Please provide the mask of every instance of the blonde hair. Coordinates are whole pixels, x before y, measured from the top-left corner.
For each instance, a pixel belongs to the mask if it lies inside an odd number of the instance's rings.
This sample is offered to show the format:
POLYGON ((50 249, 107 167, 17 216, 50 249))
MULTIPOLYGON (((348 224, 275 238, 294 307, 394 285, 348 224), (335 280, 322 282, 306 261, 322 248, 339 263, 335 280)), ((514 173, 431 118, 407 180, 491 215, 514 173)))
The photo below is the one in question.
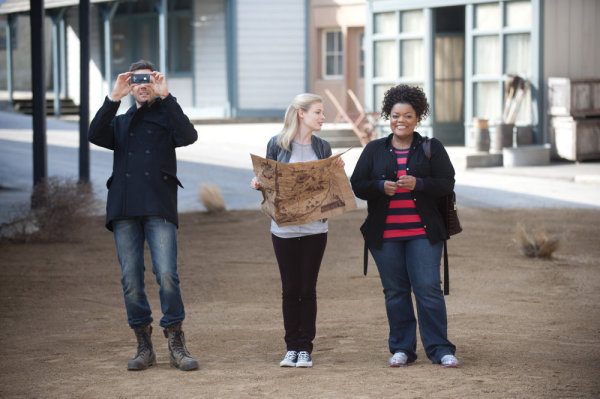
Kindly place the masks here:
POLYGON ((322 103, 323 101, 322 97, 318 95, 310 93, 304 93, 296 96, 286 111, 284 119, 284 125, 278 137, 277 142, 280 147, 287 151, 291 151, 291 144, 299 129, 298 111, 301 109, 307 112, 311 105, 318 102, 322 103))

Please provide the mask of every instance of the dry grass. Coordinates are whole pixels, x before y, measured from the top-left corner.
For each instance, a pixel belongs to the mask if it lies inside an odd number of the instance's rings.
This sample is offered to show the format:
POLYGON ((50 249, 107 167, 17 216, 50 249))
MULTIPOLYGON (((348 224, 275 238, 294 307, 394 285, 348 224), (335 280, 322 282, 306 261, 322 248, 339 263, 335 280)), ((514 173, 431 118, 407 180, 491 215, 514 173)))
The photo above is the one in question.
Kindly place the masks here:
POLYGON ((560 236, 550 236, 543 230, 536 230, 528 233, 522 224, 518 223, 516 229, 515 240, 521 252, 528 257, 551 258, 553 253, 558 249, 560 241, 560 236))
POLYGON ((20 242, 64 242, 77 241, 81 239, 86 228, 86 219, 97 211, 98 203, 93 194, 91 183, 80 183, 68 178, 49 177, 35 186, 32 191, 31 204, 20 204, 15 207, 11 221, 0 226, 0 238, 20 242))
POLYGON ((218 186, 211 184, 202 184, 200 187, 200 198, 202 203, 206 209, 208 213, 213 213, 224 212, 226 208, 223 196, 218 186))

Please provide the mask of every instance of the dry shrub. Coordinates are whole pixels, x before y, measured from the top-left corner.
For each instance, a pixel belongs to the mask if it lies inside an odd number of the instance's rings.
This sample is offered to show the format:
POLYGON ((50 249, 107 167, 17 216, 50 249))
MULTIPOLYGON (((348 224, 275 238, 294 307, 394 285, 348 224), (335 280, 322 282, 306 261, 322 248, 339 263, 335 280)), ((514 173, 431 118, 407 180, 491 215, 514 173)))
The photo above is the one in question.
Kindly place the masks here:
POLYGON ((37 184, 33 189, 31 199, 31 206, 23 205, 17 206, 12 219, 9 223, 0 226, 0 238, 7 238, 13 241, 63 242, 75 241, 81 239, 84 231, 87 226, 87 218, 98 211, 98 202, 94 197, 91 183, 80 183, 68 178, 50 177, 37 184))
POLYGON ((553 253, 559 248, 560 236, 555 236, 549 237, 544 230, 539 230, 533 231, 530 235, 522 224, 518 223, 516 229, 515 240, 523 254, 528 257, 551 258, 553 253))
POLYGON ((221 191, 218 186, 211 184, 202 184, 200 187, 200 197, 201 201, 206 209, 208 213, 215 213, 222 212, 226 210, 224 199, 221 191))

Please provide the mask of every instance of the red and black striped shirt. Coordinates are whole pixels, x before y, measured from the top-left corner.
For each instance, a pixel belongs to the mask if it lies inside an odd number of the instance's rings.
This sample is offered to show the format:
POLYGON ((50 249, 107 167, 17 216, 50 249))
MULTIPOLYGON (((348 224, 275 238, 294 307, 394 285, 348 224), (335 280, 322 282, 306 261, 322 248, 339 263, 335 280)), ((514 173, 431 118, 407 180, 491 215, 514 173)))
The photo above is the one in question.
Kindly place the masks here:
MULTIPOLYGON (((426 238, 426 234, 420 217, 417 212, 415 205, 409 190, 397 188, 395 195, 391 198, 387 216, 385 228, 383 235, 384 240, 404 240, 420 238, 426 238)), ((397 178, 406 174, 406 166, 409 149, 403 150, 394 149, 397 159, 397 178)))

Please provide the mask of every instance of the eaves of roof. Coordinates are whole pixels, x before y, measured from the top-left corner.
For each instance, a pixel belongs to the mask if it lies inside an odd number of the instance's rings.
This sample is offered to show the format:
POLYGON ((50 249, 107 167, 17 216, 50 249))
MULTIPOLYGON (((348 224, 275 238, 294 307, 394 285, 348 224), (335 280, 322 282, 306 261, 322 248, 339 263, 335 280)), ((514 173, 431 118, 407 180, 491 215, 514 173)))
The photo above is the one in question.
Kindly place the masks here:
MULTIPOLYGON (((7 0, 0 4, 0 15, 20 13, 29 12, 30 8, 30 0, 7 0)), ((77 0, 45 0, 44 5, 45 9, 51 9, 65 7, 78 6, 80 2, 77 0)), ((90 0, 90 3, 100 3, 113 1, 115 0, 90 0)))

